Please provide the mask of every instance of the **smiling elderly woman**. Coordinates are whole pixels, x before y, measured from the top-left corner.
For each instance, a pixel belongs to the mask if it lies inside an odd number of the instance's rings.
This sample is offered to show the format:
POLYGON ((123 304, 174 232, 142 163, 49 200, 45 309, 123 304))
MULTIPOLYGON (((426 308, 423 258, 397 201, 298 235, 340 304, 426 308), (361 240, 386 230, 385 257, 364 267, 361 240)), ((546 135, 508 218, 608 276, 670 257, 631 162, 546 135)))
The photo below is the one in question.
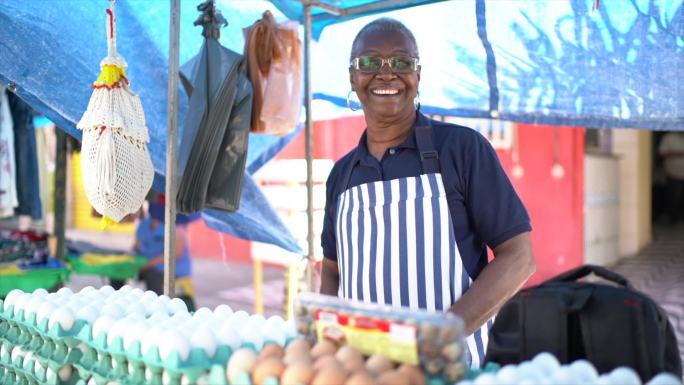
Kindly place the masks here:
POLYGON ((452 312, 461 316, 470 335, 467 340, 474 368, 481 364, 486 349, 488 329, 496 312, 524 283, 535 270, 529 232, 531 228, 527 212, 503 170, 493 149, 485 138, 470 128, 430 120, 419 112, 417 100, 421 72, 418 49, 414 36, 401 22, 383 17, 366 25, 353 41, 349 71, 351 87, 361 102, 367 126, 356 148, 336 163, 327 181, 327 198, 322 243, 324 255, 321 292, 344 298, 413 308, 452 312), (488 264, 487 245, 493 250, 495 258, 488 264))

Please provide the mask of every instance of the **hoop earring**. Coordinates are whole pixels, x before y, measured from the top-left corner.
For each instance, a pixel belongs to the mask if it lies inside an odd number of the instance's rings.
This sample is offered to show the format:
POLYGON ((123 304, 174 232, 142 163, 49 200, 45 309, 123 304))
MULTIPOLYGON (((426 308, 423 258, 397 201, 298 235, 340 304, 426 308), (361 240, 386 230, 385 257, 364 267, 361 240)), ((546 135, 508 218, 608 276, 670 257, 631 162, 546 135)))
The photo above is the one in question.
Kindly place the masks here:
POLYGON ((416 97, 414 99, 414 106, 416 111, 419 111, 420 109, 420 98, 419 91, 417 91, 416 97))
MULTIPOLYGON (((347 107, 352 111, 356 111, 359 109, 357 108, 353 108, 353 103, 351 99, 351 96, 354 91, 352 90, 350 90, 347 96, 346 103, 347 101, 347 107)), ((361 104, 359 103, 358 103, 359 105, 361 104)))

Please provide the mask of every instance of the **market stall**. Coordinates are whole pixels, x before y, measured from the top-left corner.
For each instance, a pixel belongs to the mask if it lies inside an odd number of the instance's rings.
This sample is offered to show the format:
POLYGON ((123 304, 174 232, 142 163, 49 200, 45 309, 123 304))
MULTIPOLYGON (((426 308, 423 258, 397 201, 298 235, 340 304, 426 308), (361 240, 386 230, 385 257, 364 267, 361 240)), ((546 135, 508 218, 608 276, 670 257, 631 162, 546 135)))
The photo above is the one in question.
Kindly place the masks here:
MULTIPOLYGON (((633 369, 621 367, 599 374, 591 362, 580 360, 563 365, 552 354, 541 354, 528 361, 501 368, 494 364, 473 370, 468 369, 467 348, 463 343, 464 327, 458 317, 437 313, 397 310, 312 295, 300 297, 293 321, 276 317, 266 319, 220 306, 213 310, 201 309, 192 314, 176 299, 126 287, 116 291, 106 286, 100 289, 87 288, 78 293, 63 289, 55 293, 37 290, 30 294, 19 291, 10 292, 2 306, 0 316, 0 380, 11 383, 91 384, 130 383, 290 384, 376 383, 418 385, 422 384, 559 383, 641 384, 682 384, 678 378, 664 373, 644 380, 633 369)), ((321 7, 327 12, 346 14, 338 8, 316 2, 306 2, 304 7, 307 102, 307 156, 311 158, 311 97, 309 43, 312 32, 312 7, 321 7)), ((179 4, 176 0, 172 9, 170 67, 169 112, 177 109, 176 79, 179 4)), ((173 196, 175 171, 171 162, 166 161, 167 193, 173 196)), ((498 101, 494 97, 486 110, 490 117, 498 117, 498 101)), ((376 6, 358 6, 357 12, 377 12, 383 8, 376 6)), ((173 156, 175 141, 172 133, 168 145, 167 156, 173 156)), ((173 261, 173 250, 167 247, 167 273, 173 261)), ((167 274, 165 291, 170 294, 173 278, 167 274)), ((176 118, 174 113, 167 118, 173 134, 176 118)), ((167 218, 175 218, 171 204, 167 209, 167 218)), ((309 254, 313 255, 310 235, 309 254)), ((399 4, 391 1, 385 3, 390 6, 399 4)))

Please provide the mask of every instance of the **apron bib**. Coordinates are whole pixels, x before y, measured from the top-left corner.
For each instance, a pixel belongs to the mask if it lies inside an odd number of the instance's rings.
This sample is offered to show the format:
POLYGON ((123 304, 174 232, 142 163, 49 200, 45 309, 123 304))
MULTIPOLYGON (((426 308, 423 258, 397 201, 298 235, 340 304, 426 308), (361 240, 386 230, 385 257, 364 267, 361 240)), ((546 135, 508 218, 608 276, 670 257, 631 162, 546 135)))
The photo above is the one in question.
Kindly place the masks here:
MULTIPOLYGON (((448 206, 437 154, 433 147, 431 126, 429 124, 415 127, 417 147, 420 152, 423 172, 420 176, 368 183, 347 189, 339 196, 335 226, 338 268, 340 275, 339 298, 433 311, 446 311, 469 289, 472 280, 463 264, 458 248, 448 206)), ((491 319, 466 340, 472 358, 471 367, 479 367, 483 362, 491 319)), ((344 186, 348 186, 352 170, 350 166, 343 180, 344 186)))

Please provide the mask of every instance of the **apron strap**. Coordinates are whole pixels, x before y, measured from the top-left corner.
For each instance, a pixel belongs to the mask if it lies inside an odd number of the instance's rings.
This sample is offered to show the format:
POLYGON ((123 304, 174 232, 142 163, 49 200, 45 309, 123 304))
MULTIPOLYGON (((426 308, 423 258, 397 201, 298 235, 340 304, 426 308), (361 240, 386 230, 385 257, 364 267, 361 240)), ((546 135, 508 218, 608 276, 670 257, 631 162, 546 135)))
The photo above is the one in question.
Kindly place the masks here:
POLYGON ((423 115, 419 113, 418 120, 418 124, 415 128, 415 135, 418 151, 420 152, 421 162, 424 174, 431 174, 440 173, 440 166, 438 153, 435 149, 433 141, 431 121, 423 115))

